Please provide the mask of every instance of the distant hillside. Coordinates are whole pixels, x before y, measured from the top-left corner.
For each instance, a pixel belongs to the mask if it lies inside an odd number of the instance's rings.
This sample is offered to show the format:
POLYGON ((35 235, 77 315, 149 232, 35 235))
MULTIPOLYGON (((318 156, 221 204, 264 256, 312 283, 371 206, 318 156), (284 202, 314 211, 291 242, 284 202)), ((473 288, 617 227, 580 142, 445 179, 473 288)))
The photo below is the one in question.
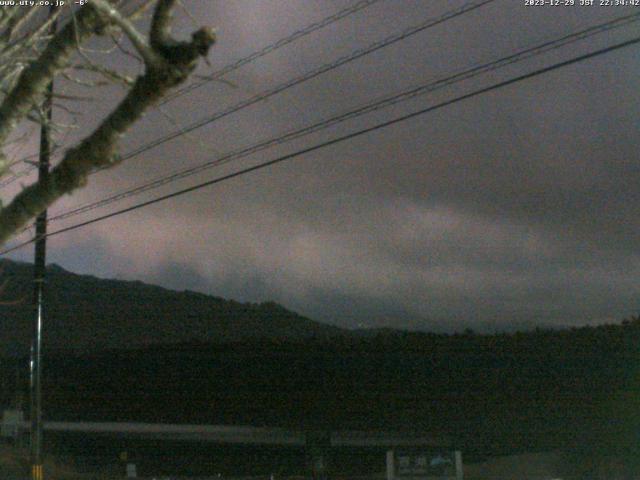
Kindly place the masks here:
MULTIPOLYGON (((640 315, 614 325, 556 330, 537 329, 526 333, 479 335, 470 331, 452 335, 386 330, 349 332, 319 324, 272 304, 247 305, 187 292, 175 292, 134 282, 109 281, 75 275, 53 266, 49 277, 50 313, 48 322, 43 383, 45 417, 51 420, 120 421, 262 425, 302 428, 408 430, 450 435, 465 451, 478 456, 564 449, 580 455, 640 459, 640 315), (84 353, 52 352, 50 346, 73 345, 84 353)), ((28 392, 28 363, 26 354, 22 359, 0 359, 0 405, 9 405, 28 392)), ((29 306, 0 306, 2 348, 15 329, 27 338, 29 306)), ((4 263, 4 274, 10 281, 3 295, 8 300, 30 292, 31 268, 26 265, 4 263)))
MULTIPOLYGON (((566 449, 585 454, 614 455, 640 459, 638 441, 640 430, 640 317, 622 324, 557 331, 540 330, 528 333, 488 335, 385 334, 281 341, 275 339, 209 344, 158 345, 132 350, 115 350, 73 355, 67 354, 45 355, 43 411, 49 420, 120 421, 228 424, 300 428, 408 430, 448 435, 469 454, 483 455, 566 449)), ((28 388, 28 363, 26 358, 12 361, 0 359, 0 404, 9 405, 21 392, 24 399, 28 388)))
MULTIPOLYGON (((237 302, 190 291, 177 292, 140 282, 101 279, 90 276, 73 274, 54 264, 48 267, 46 294, 46 323, 44 342, 46 350, 70 349, 82 351, 90 351, 112 348, 127 348, 164 343, 202 342, 210 343, 264 339, 284 339, 329 338, 349 333, 345 330, 313 321, 272 302, 257 304, 237 302)), ((2 280, 7 282, 0 301, 23 300, 15 304, 0 304, 0 355, 24 353, 28 351, 33 309, 31 304, 33 268, 31 264, 0 260, 0 275, 2 280)))

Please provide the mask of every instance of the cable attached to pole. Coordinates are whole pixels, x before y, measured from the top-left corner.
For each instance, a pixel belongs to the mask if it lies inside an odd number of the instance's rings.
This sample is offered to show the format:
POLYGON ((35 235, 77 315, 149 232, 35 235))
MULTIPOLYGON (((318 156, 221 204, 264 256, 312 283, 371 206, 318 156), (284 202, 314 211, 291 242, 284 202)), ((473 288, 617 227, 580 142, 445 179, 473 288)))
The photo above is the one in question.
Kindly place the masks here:
MULTIPOLYGON (((635 38, 600 49, 529 72, 473 91, 405 115, 400 116, 354 132, 328 140, 253 166, 188 187, 144 202, 51 232, 45 235, 49 237, 64 233, 161 202, 194 191, 255 171, 319 150, 323 148, 343 142, 434 111, 505 87, 529 79, 618 50, 639 44, 640 36, 635 38)), ((36 241, 37 237, 35 237, 0 252, 0 257, 36 241)))

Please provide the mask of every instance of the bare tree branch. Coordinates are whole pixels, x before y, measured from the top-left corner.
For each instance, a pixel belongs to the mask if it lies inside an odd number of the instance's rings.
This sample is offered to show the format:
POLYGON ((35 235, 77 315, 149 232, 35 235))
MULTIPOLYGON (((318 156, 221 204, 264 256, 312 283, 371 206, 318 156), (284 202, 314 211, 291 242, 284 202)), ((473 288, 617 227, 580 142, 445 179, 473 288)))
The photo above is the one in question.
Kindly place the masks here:
MULTIPOLYGON (((90 35, 96 28, 103 26, 104 21, 92 7, 84 6, 78 14, 76 22, 70 22, 50 41, 40 57, 23 70, 14 87, 4 100, 0 106, 0 146, 4 143, 19 121, 23 119, 34 105, 40 104, 44 96, 47 86, 53 77, 66 66, 75 49, 77 38, 83 39, 90 35)), ((0 158, 0 173, 5 165, 4 158, 0 158)))
POLYGON ((159 0, 159 1, 153 16, 150 33, 150 41, 151 45, 154 49, 159 50, 171 42, 170 31, 170 25, 173 9, 176 3, 176 0, 159 0))
POLYGON ((16 84, 0 107, 0 146, 5 141, 18 122, 27 115, 31 107, 42 99, 46 86, 53 76, 67 66, 76 46, 76 38, 85 39, 96 30, 104 31, 113 26, 122 29, 146 61, 144 74, 138 77, 125 97, 94 131, 75 147, 68 150, 61 161, 52 171, 48 183, 38 182, 23 189, 12 202, 0 211, 0 244, 5 243, 12 235, 59 198, 86 184, 88 176, 93 170, 115 165, 120 161, 117 151, 120 137, 138 120, 147 109, 167 94, 169 90, 183 82, 195 69, 198 59, 206 56, 216 37, 211 28, 202 28, 193 33, 190 41, 177 41, 170 37, 170 22, 175 0, 159 0, 154 12, 148 41, 135 29, 131 23, 104 0, 95 0, 79 11, 75 21, 70 23, 51 40, 40 57, 23 71, 16 84))
POLYGON ((98 10, 102 14, 106 16, 126 34, 133 45, 147 64, 154 64, 161 61, 148 43, 146 39, 135 27, 129 20, 120 14, 120 12, 107 1, 103 0, 93 0, 92 6, 98 10))

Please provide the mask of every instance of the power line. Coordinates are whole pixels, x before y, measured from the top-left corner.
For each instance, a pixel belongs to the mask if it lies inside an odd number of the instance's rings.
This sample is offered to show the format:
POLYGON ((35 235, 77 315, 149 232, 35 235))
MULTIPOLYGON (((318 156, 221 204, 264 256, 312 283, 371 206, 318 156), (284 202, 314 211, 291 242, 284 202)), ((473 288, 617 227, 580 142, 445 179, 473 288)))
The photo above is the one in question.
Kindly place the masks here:
POLYGON ((625 26, 640 19, 640 12, 605 22, 523 50, 497 60, 475 66, 471 68, 404 91, 314 124, 226 154, 220 157, 196 166, 184 169, 91 203, 85 204, 51 217, 50 222, 67 218, 99 208, 192 175, 211 168, 248 156, 257 152, 319 131, 340 123, 389 106, 451 85, 477 76, 551 51, 602 32, 625 26))
MULTIPOLYGON (((418 24, 362 48, 354 51, 349 54, 309 71, 302 75, 289 80, 279 85, 215 113, 190 125, 153 140, 122 156, 121 161, 128 160, 169 141, 173 140, 239 111, 291 88, 358 59, 433 27, 477 9, 497 0, 484 0, 473 2, 469 2, 461 7, 451 10, 438 17, 428 19, 418 24)), ((21 175, 0 184, 0 188, 11 183, 21 175)), ((110 167, 105 167, 95 170, 91 174, 104 170, 110 167)), ((28 174, 30 170, 26 170, 23 174, 28 174)))
MULTIPOLYGON (((382 0, 362 0, 318 21, 308 25, 284 37, 269 45, 219 69, 211 74, 208 78, 196 83, 188 85, 184 88, 173 93, 162 101, 159 105, 159 107, 210 82, 217 80, 240 68, 298 40, 349 16, 370 6, 382 0)), ((0 183, 0 188, 6 187, 19 178, 28 174, 37 167, 31 167, 14 175, 0 183)))
MULTIPOLYGON (((470 2, 458 8, 449 11, 436 18, 430 18, 399 33, 394 34, 375 42, 364 48, 358 49, 345 56, 339 58, 330 63, 325 64, 302 75, 243 101, 181 129, 177 130, 144 145, 124 155, 120 161, 128 160, 155 147, 191 132, 195 130, 268 98, 279 93, 364 56, 372 53, 416 34, 493 2, 496 0, 484 0, 477 2, 470 2)), ((91 173, 94 174, 110 167, 104 167, 91 173)), ((51 219, 61 219, 60 216, 51 219)))
POLYGON ((159 105, 163 105, 181 96, 199 88, 208 83, 217 80, 247 64, 291 43, 329 25, 376 3, 381 0, 363 0, 315 23, 313 23, 249 55, 212 73, 208 78, 186 86, 164 99, 159 105))
MULTIPOLYGON (((417 111, 344 135, 250 167, 183 189, 104 215, 48 233, 46 237, 54 236, 114 217, 197 190, 255 171, 310 153, 317 150, 349 140, 439 109, 522 81, 542 75, 561 68, 640 43, 640 36, 632 39, 545 67, 494 84, 417 111)), ((16 250, 36 241, 36 237, 0 252, 0 256, 16 250)))
POLYGON ((477 9, 497 0, 484 0, 473 2, 469 2, 461 7, 449 11, 438 17, 428 19, 399 33, 394 34, 373 43, 368 46, 354 51, 329 63, 320 66, 300 76, 289 80, 271 89, 265 91, 229 107, 179 130, 170 133, 144 145, 124 155, 122 160, 127 160, 158 146, 241 110, 321 75, 414 35, 477 9))

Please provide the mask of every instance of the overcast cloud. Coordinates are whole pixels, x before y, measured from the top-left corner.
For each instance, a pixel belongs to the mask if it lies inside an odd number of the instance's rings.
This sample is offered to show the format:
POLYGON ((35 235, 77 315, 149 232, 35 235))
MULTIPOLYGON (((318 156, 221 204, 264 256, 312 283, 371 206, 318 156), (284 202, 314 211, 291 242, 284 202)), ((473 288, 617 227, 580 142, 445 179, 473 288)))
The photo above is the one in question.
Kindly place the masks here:
MULTIPOLYGON (((104 277, 136 279, 177 289, 190 289, 245 301, 273 300, 312 318, 346 327, 388 326, 417 329, 458 330, 463 328, 510 329, 536 324, 570 325, 618 321, 640 310, 639 197, 640 56, 635 46, 501 89, 284 163, 49 240, 49 260, 73 271, 104 277)), ((87 188, 50 210, 58 212, 153 178, 322 119, 408 87, 622 15, 640 12, 638 7, 526 7, 524 0, 500 0, 358 60, 146 153, 113 170, 95 175, 87 188)), ((216 81, 150 114, 127 139, 124 151, 207 115, 411 25, 464 4, 460 1, 385 0, 228 75, 236 89, 216 81)), ((185 1, 198 22, 217 26, 220 40, 203 75, 352 3, 347 1, 251 0, 224 2, 185 1)), ((635 24, 367 116, 105 208, 55 224, 57 228, 313 144, 421 108, 526 71, 633 37, 638 31, 635 24)), ((194 29, 187 17, 178 19, 178 32, 194 29)), ((13 258, 31 259, 31 248, 13 254, 13 258)), ((87 125, 98 120, 88 114, 87 125)))

